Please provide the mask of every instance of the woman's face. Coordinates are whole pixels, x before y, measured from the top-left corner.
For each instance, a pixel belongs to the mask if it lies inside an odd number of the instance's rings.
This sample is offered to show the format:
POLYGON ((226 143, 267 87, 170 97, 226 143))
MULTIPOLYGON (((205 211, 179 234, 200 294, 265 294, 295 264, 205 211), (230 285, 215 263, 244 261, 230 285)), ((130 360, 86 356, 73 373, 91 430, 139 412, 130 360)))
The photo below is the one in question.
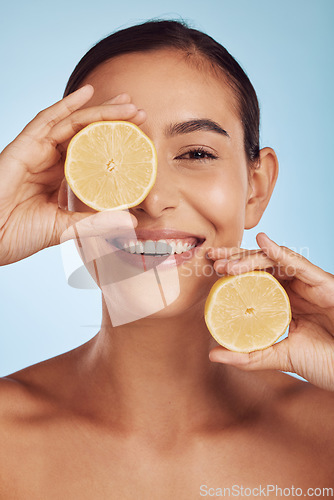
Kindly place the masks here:
MULTIPOLYGON (((148 119, 139 127, 154 141, 158 157, 158 172, 155 185, 143 203, 129 210, 139 219, 136 231, 142 229, 168 229, 185 232, 205 240, 191 259, 178 266, 181 293, 179 297, 163 314, 188 308, 204 300, 217 277, 212 267, 212 262, 204 256, 208 247, 240 246, 245 226, 247 201, 251 191, 248 181, 248 169, 244 146, 243 130, 234 95, 228 86, 210 72, 206 64, 197 65, 185 60, 184 54, 174 50, 164 49, 144 53, 133 53, 119 56, 99 66, 84 81, 94 86, 95 92, 89 106, 102 103, 123 92, 127 92, 136 106, 145 110, 148 119), (193 120, 209 120, 220 126, 214 128, 207 123, 197 130, 179 126, 193 120)), ((77 198, 70 209, 85 210, 83 205, 77 198)))

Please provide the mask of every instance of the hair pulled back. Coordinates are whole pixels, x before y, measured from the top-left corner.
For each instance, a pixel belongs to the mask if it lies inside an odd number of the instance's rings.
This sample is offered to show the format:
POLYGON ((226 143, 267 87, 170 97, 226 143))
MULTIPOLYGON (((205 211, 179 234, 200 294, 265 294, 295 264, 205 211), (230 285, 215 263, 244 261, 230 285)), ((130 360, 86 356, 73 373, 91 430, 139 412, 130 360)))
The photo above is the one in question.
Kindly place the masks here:
POLYGON ((213 68, 221 70, 233 90, 237 100, 244 133, 244 149, 249 162, 253 163, 259 159, 259 130, 260 114, 258 101, 256 93, 248 77, 239 64, 224 47, 208 35, 198 30, 189 27, 185 21, 167 20, 151 20, 115 32, 100 41, 85 54, 76 66, 69 79, 64 93, 64 97, 76 90, 87 76, 100 64, 114 57, 128 53, 141 52, 163 48, 173 48, 184 51, 186 55, 197 55, 209 62, 213 68))

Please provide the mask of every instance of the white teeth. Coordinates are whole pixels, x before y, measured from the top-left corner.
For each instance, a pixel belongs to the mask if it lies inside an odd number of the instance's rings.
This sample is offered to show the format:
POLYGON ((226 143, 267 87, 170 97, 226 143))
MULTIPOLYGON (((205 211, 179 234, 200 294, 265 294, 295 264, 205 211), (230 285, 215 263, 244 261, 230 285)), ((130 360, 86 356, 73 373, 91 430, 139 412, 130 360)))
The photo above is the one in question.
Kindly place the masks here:
POLYGON ((161 255, 168 254, 180 254, 190 250, 196 246, 195 244, 191 245, 187 242, 188 243, 182 243, 182 241, 177 241, 169 240, 168 242, 165 240, 160 240, 156 242, 152 240, 148 240, 144 241, 139 240, 137 241, 132 240, 123 243, 121 248, 125 251, 132 254, 157 254, 161 255))
POLYGON ((187 251, 189 251, 190 250, 196 246, 195 244, 192 245, 188 244, 186 250, 187 251))
POLYGON ((136 250, 136 243, 134 241, 130 241, 129 244, 129 246, 127 250, 128 251, 132 254, 134 254, 136 250))
POLYGON ((155 252, 158 254, 164 254, 169 253, 170 248, 169 247, 169 246, 165 240, 159 240, 156 244, 156 248, 155 252))
POLYGON ((144 244, 144 253, 147 254, 155 254, 155 242, 151 240, 147 240, 144 244))
POLYGON ((142 241, 138 241, 136 244, 135 249, 135 253, 139 254, 144 253, 144 246, 142 241))
POLYGON ((171 246, 170 250, 170 254, 175 254, 176 252, 176 244, 177 246, 176 242, 172 241, 170 242, 169 243, 170 248, 171 246))
POLYGON ((175 249, 176 254, 179 254, 183 252, 184 250, 183 251, 184 245, 183 246, 182 242, 177 242, 176 247, 176 251, 175 249))

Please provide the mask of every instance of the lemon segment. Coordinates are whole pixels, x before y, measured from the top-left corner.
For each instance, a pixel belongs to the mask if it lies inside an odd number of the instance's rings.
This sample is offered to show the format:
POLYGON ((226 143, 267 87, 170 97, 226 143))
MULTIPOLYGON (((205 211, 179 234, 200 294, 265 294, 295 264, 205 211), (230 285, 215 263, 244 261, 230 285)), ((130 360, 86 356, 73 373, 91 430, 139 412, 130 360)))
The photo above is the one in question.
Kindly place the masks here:
POLYGON ((88 206, 98 211, 109 209, 119 210, 136 206, 144 200, 152 188, 156 179, 157 171, 157 154, 153 143, 139 127, 127 121, 100 121, 88 125, 73 137, 68 146, 65 164, 65 177, 71 189, 80 200, 88 206))
POLYGON ((289 298, 284 288, 270 273, 263 271, 253 271, 242 274, 222 277, 212 287, 206 301, 205 308, 205 321, 211 334, 219 344, 230 350, 238 352, 250 352, 267 348, 276 342, 285 332, 291 320, 291 310, 289 298))

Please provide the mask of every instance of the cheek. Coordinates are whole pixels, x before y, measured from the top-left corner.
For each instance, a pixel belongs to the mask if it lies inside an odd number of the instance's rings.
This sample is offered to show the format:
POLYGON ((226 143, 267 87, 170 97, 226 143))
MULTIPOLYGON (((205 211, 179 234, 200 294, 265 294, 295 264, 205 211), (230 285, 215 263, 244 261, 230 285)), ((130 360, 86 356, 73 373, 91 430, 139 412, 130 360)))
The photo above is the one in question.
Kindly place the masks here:
POLYGON ((212 244, 216 246, 240 246, 242 240, 245 222, 245 211, 247 188, 247 180, 246 175, 236 175, 233 171, 221 173, 202 180, 197 189, 198 195, 196 202, 197 206, 196 208, 211 226, 212 238, 212 244))

